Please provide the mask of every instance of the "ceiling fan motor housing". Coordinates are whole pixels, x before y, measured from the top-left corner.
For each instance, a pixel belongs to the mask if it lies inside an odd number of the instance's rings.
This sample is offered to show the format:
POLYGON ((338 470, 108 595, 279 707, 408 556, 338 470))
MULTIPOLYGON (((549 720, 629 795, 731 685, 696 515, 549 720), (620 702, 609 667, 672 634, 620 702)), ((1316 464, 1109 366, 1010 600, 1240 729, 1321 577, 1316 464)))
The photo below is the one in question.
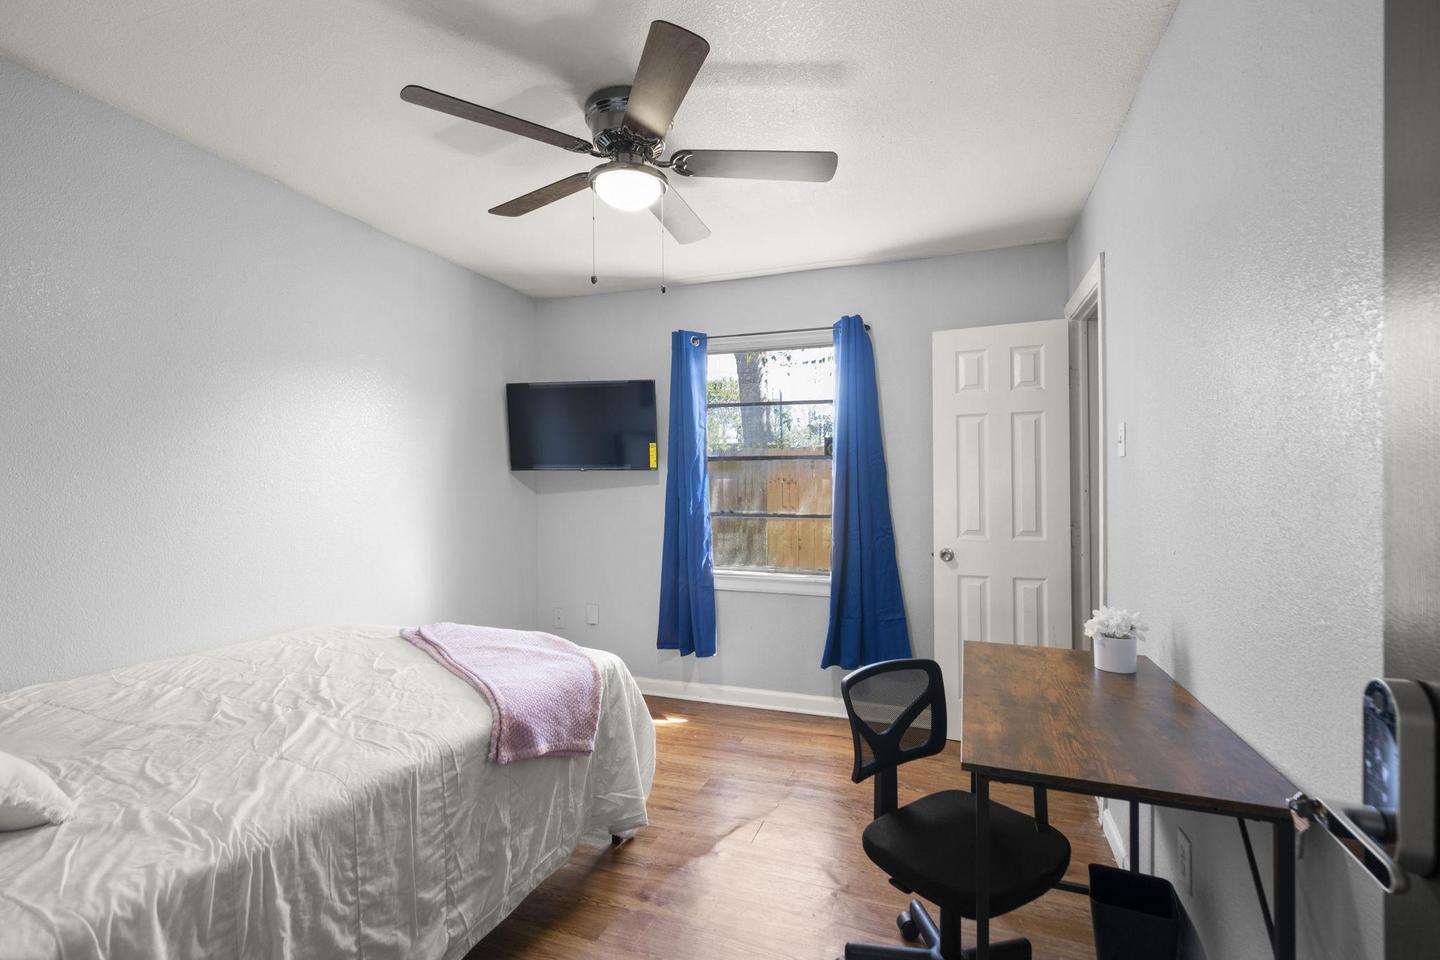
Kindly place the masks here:
POLYGON ((660 157, 665 147, 663 139, 634 131, 623 124, 629 102, 631 87, 626 84, 599 89, 586 100, 585 115, 597 150, 604 155, 637 163, 652 162, 660 157))

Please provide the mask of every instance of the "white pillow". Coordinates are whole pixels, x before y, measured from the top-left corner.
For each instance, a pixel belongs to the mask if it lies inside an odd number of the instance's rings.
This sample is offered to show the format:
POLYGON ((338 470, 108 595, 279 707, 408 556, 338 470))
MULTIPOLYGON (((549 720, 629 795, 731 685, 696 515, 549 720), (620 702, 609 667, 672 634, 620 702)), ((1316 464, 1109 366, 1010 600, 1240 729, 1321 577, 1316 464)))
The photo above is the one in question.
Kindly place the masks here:
POLYGON ((0 750, 0 831, 20 830, 47 824, 57 824, 69 818, 74 813, 74 802, 40 769, 27 761, 0 750))

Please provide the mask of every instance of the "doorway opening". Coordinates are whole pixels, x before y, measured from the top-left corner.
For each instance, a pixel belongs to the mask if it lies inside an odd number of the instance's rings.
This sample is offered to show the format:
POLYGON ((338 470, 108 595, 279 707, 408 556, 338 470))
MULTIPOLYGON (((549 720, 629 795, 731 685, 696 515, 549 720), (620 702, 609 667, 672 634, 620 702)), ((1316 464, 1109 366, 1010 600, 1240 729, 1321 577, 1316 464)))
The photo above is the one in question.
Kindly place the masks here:
POLYGON ((1084 636, 1083 625, 1093 610, 1104 604, 1106 594, 1105 489, 1106 457, 1104 403, 1104 329, 1103 254, 1099 255, 1066 305, 1065 316, 1070 323, 1071 443, 1071 536, 1072 644, 1077 649, 1090 649, 1090 640, 1084 636))

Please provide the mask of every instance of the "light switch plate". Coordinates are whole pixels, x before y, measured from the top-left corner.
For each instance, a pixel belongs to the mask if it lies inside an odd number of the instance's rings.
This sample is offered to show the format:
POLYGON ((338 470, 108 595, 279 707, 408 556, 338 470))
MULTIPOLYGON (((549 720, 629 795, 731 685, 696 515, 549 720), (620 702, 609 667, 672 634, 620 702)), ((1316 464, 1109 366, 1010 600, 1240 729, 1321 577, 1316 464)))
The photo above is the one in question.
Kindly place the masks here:
POLYGON ((599 621, 599 608, 597 603, 587 603, 585 609, 586 623, 590 625, 597 625, 599 621))
POLYGON ((1117 455, 1122 458, 1126 456, 1126 422, 1120 421, 1118 425, 1117 436, 1117 455))
POLYGON ((552 620, 551 624, 553 629, 563 629, 565 625, 563 607, 557 605, 552 608, 552 620))

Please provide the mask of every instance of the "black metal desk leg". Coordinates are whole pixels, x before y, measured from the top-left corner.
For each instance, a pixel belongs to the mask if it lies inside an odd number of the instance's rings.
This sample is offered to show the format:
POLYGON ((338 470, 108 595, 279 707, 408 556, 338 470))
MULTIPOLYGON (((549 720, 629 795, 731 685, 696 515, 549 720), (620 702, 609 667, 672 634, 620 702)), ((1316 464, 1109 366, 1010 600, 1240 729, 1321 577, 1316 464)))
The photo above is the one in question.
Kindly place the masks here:
POLYGON ((1129 870, 1133 873, 1139 873, 1140 850, 1139 801, 1131 800, 1129 804, 1129 818, 1128 830, 1129 838, 1129 870))
POLYGON ((1274 916, 1275 932, 1274 951, 1276 960, 1294 960, 1296 954, 1295 901, 1295 831, 1292 823, 1287 820, 1274 823, 1274 866, 1274 916))
POLYGON ((990 877, 989 860, 990 856, 989 807, 989 779, 977 773, 974 777, 974 793, 976 808, 975 824, 976 834, 974 866, 975 870, 976 908, 975 913, 976 935, 975 960, 989 960, 989 893, 990 877))

